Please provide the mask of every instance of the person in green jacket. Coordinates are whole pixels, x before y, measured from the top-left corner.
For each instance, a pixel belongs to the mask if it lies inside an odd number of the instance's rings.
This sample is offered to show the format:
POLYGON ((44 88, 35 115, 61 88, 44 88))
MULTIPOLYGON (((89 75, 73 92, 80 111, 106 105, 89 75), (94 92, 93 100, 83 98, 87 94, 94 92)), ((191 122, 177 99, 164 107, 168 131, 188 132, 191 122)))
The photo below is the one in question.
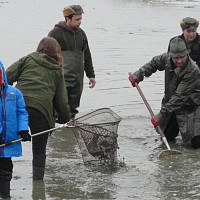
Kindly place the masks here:
POLYGON ((172 141, 177 137, 180 131, 182 137, 183 143, 187 146, 191 146, 196 149, 196 148, 200 148, 200 80, 200 69, 193 60, 189 57, 189 53, 184 42, 181 38, 177 37, 170 41, 169 46, 168 52, 155 57, 148 63, 143 66, 133 74, 128 77, 133 86, 141 81, 146 77, 150 76, 158 70, 161 71, 165 71, 165 94, 160 112, 151 118, 152 123, 156 128, 159 124, 162 130, 163 130, 167 140, 172 141))
MULTIPOLYGON (((40 42, 38 46, 37 51, 30 54, 21 58, 6 69, 7 79, 8 83, 12 86, 14 82, 17 82, 16 86, 23 94, 25 101, 26 105, 26 109, 29 115, 29 126, 32 134, 33 134, 47 130, 55 126, 55 120, 54 111, 56 111, 58 115, 58 123, 67 123, 70 119, 70 109, 68 103, 68 99, 67 92, 65 88, 65 84, 63 72, 61 50, 59 45, 56 40, 50 37, 44 37, 40 42)), ((46 159, 46 148, 48 137, 48 133, 33 137, 32 141, 33 161, 33 179, 37 180, 39 179, 43 179, 44 175, 46 159)))
POLYGON ((88 44, 88 40, 84 31, 80 27, 82 19, 82 15, 83 11, 82 7, 79 5, 72 5, 67 7, 63 9, 63 14, 65 18, 65 21, 62 21, 55 25, 55 27, 49 32, 48 36, 55 38, 61 46, 62 55, 64 64, 64 74, 66 86, 66 90, 68 91, 68 95, 69 105, 71 109, 71 115, 74 119, 78 111, 77 109, 80 105, 80 101, 83 89, 84 72, 85 70, 86 75, 89 79, 90 88, 94 87, 96 83, 95 76, 90 49, 88 44))

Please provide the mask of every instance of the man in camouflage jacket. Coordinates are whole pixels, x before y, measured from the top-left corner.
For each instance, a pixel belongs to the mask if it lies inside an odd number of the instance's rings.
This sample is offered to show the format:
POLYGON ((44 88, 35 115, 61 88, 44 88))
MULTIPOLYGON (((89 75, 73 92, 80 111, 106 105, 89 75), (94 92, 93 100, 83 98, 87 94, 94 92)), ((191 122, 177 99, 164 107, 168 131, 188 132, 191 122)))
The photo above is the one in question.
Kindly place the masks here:
POLYGON ((149 77, 158 70, 161 71, 165 71, 165 95, 162 102, 162 106, 160 112, 152 117, 151 121, 154 126, 160 125, 165 135, 168 140, 174 140, 177 136, 180 130, 182 138, 184 144, 188 145, 192 145, 193 148, 200 148, 200 80, 200 71, 198 67, 193 60, 189 57, 187 49, 185 44, 183 40, 177 37, 172 39, 169 45, 168 53, 153 57, 151 61, 129 76, 129 79, 133 86, 135 86, 135 82, 139 83, 145 77, 149 77))

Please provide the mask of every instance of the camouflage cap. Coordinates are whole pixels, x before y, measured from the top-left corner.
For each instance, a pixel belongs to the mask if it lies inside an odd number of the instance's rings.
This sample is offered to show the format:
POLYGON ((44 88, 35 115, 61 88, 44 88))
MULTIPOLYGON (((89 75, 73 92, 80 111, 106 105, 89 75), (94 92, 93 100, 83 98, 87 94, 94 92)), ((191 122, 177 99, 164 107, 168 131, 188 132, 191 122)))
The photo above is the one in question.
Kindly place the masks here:
POLYGON ((71 16, 69 15, 75 14, 79 14, 83 13, 83 10, 81 6, 79 5, 71 5, 67 7, 66 6, 63 10, 63 13, 64 17, 71 16))
POLYGON ((171 57, 183 57, 187 55, 188 55, 188 51, 184 41, 180 38, 178 37, 174 37, 176 38, 172 39, 169 45, 168 55, 171 57))
POLYGON ((184 29, 190 29, 188 30, 196 29, 199 25, 199 21, 195 19, 190 17, 187 17, 183 19, 182 20, 180 23, 181 28, 184 29))

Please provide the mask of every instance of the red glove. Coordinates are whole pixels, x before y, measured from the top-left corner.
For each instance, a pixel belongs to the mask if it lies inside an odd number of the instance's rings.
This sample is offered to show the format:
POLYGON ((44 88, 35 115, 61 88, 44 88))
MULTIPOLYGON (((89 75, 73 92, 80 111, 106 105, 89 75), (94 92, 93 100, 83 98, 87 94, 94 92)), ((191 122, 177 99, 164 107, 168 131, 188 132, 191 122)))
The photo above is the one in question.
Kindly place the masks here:
POLYGON ((133 87, 135 87, 135 83, 139 84, 139 81, 133 78, 132 74, 129 74, 129 80, 131 83, 133 87))
POLYGON ((155 115, 151 118, 151 122, 154 126, 156 128, 160 123, 162 119, 162 114, 161 113, 157 113, 159 114, 155 115))

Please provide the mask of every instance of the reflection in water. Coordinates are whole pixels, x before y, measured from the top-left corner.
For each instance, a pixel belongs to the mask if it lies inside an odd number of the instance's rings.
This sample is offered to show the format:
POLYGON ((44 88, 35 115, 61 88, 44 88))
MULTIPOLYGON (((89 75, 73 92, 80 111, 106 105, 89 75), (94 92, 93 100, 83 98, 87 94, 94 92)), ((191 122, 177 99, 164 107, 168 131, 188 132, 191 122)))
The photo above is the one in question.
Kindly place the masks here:
POLYGON ((32 199, 35 200, 42 200, 46 199, 45 190, 45 185, 44 181, 40 180, 33 180, 32 185, 32 199))
POLYGON ((106 175, 99 172, 89 171, 84 165, 82 159, 81 153, 78 147, 75 137, 73 133, 70 129, 65 128, 60 131, 53 134, 52 138, 49 142, 48 158, 47 163, 47 167, 45 180, 49 183, 46 185, 46 189, 49 196, 49 198, 56 199, 57 196, 62 199, 75 199, 80 197, 85 198, 94 199, 98 198, 103 199, 110 199, 110 194, 105 187, 105 183, 106 184, 110 185, 111 181, 106 175))
MULTIPOLYGON (((159 196, 161 197, 164 193, 166 197, 162 199, 170 199, 174 200, 179 199, 198 199, 200 198, 199 189, 199 179, 200 175, 199 174, 200 172, 199 167, 200 151, 198 150, 186 149, 182 147, 182 148, 179 149, 184 153, 182 155, 172 156, 165 159, 161 160, 159 164, 159 168, 156 175, 155 173, 155 175, 161 187, 161 192, 159 196)), ((177 144, 174 144, 174 148, 176 147, 177 149, 177 144)))

